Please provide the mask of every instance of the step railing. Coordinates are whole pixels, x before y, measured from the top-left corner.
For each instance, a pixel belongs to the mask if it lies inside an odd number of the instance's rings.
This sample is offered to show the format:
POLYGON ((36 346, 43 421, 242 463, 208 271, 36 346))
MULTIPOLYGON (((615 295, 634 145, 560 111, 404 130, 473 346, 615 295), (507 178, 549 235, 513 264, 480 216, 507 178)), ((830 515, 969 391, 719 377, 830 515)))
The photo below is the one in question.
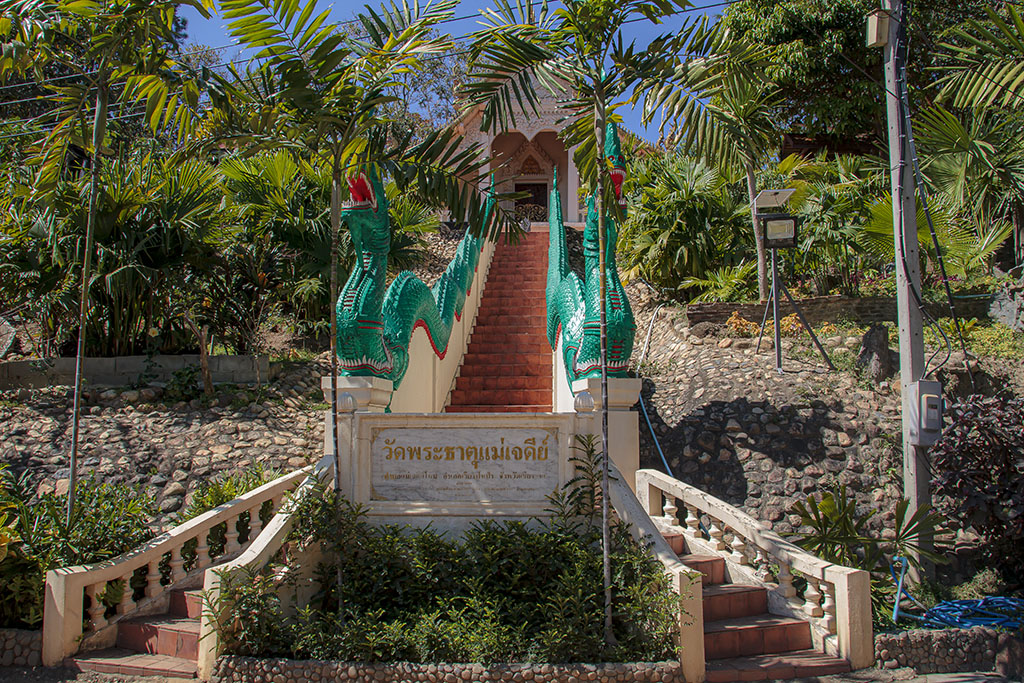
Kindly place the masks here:
POLYGON ((232 560, 207 570, 203 580, 204 605, 201 618, 197 664, 199 677, 208 681, 213 672, 221 647, 219 628, 229 617, 225 603, 221 599, 221 585, 231 581, 231 577, 244 572, 259 572, 280 554, 293 528, 296 518, 295 511, 321 484, 333 476, 334 464, 332 456, 325 456, 314 466, 301 471, 304 477, 286 503, 278 508, 276 513, 246 550, 232 560))
POLYGON ((867 572, 824 561, 784 539, 763 524, 737 508, 701 490, 654 470, 639 470, 636 475, 637 495, 643 508, 666 532, 683 534, 691 552, 717 554, 725 559, 730 581, 758 581, 768 587, 769 608, 770 612, 806 619, 811 625, 815 646, 849 661, 853 669, 871 666, 875 660, 871 616, 870 576, 867 572), (807 581, 802 596, 793 584, 797 575, 807 581), (685 514, 680 522, 680 503, 685 514))
POLYGON ((262 527, 261 515, 276 514, 287 494, 306 478, 310 471, 308 467, 269 482, 186 522, 154 538, 135 550, 96 564, 49 570, 46 576, 44 612, 42 661, 45 666, 59 666, 65 659, 83 648, 94 649, 112 646, 117 637, 116 625, 121 619, 167 611, 170 591, 213 565, 237 555, 259 535, 262 527), (224 529, 222 545, 219 536, 212 538, 212 532, 222 525, 224 529), (211 541, 221 548, 218 554, 211 551, 211 541), (135 601, 136 587, 142 591, 140 599, 135 601), (117 601, 115 605, 109 605, 113 597, 117 601))
POLYGON ((686 566, 678 557, 647 513, 614 464, 609 463, 610 475, 610 490, 609 501, 621 521, 627 525, 633 538, 648 548, 650 553, 661 562, 670 578, 673 590, 681 597, 681 610, 677 640, 680 653, 680 663, 685 680, 689 682, 705 681, 706 670, 704 645, 702 585, 700 572, 686 566))

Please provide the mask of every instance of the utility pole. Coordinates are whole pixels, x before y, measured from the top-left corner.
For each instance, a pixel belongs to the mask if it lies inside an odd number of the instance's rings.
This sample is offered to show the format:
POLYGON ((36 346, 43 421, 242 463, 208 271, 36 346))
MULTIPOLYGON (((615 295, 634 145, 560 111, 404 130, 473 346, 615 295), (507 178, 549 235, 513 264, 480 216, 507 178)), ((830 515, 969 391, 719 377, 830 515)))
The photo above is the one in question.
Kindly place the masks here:
MULTIPOLYGON (((923 444, 921 425, 922 411, 921 381, 924 373, 924 354, 920 262, 916 218, 915 182, 910 153, 908 122, 904 109, 907 11, 904 0, 883 0, 883 7, 888 16, 889 29, 885 50, 885 79, 890 157, 899 338, 900 374, 902 405, 902 428, 904 496, 909 502, 908 515, 912 515, 919 507, 930 503, 927 457, 927 446, 923 444)), ((920 539, 923 546, 931 539, 920 539)))

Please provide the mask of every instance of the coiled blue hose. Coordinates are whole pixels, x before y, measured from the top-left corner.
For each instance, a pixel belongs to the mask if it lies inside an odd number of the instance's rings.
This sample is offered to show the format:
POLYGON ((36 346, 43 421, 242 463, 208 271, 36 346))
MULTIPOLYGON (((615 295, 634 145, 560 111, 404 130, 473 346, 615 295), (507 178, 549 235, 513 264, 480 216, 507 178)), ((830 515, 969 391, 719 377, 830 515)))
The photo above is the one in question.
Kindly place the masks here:
POLYGON ((890 571, 894 580, 897 584, 897 593, 892 615, 894 623, 901 616, 917 621, 923 626, 929 628, 970 628, 976 626, 982 626, 1016 631, 1024 625, 1024 600, 1010 597, 992 596, 981 599, 955 600, 942 602, 929 609, 925 607, 906 590, 904 582, 909 563, 902 557, 895 557, 894 561, 902 564, 899 577, 891 565, 890 571), (901 612, 899 607, 901 596, 905 596, 923 611, 923 615, 917 615, 901 612))

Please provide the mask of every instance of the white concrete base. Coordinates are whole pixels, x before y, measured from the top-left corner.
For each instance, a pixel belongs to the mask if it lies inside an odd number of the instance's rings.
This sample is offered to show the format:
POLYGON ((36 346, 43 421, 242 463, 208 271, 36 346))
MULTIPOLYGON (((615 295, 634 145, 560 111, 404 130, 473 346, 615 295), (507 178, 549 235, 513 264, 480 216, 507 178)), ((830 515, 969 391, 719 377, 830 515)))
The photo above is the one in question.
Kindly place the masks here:
MULTIPOLYGON (((393 390, 393 381, 376 377, 356 377, 338 376, 337 385, 340 393, 349 392, 357 401, 357 412, 366 412, 383 413, 390 403, 393 390)), ((332 401, 332 383, 329 375, 322 378, 321 384, 325 399, 329 405, 332 401)))
MULTIPOLYGON (((639 399, 642 382, 641 378, 609 378, 608 383, 609 404, 608 427, 610 457, 632 490, 636 492, 635 474, 639 467, 639 430, 638 415, 630 409, 639 399)), ((574 395, 587 390, 594 399, 595 407, 592 419, 591 434, 601 434, 601 381, 599 377, 573 381, 572 388, 574 395)))

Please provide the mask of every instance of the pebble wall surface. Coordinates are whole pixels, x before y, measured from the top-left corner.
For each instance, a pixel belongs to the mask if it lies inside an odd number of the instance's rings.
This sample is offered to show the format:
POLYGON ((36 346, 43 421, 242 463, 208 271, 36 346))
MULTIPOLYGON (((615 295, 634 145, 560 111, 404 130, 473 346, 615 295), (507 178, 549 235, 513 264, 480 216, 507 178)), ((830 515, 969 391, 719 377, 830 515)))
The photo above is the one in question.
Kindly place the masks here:
POLYGON ((1003 675, 1012 673, 1009 669, 1017 669, 1018 664, 1008 661, 1016 658, 1017 653, 1010 651, 1020 649, 1020 642, 1010 636, 985 627, 974 627, 969 629, 913 630, 896 633, 883 633, 875 636, 875 653, 877 666, 884 669, 911 668, 920 674, 990 671, 998 668, 1003 675))
POLYGON ((225 656, 218 659, 211 683, 258 683, 264 681, 327 683, 354 681, 455 683, 463 681, 533 681, 537 683, 581 683, 585 681, 600 681, 612 683, 642 682, 653 683, 682 683, 684 679, 679 662, 604 664, 517 664, 491 665, 447 663, 441 664, 382 663, 368 664, 306 660, 262 659, 232 656, 225 656))
POLYGON ((17 629, 0 629, 0 666, 10 666, 25 667, 38 666, 41 660, 42 632, 17 629))

